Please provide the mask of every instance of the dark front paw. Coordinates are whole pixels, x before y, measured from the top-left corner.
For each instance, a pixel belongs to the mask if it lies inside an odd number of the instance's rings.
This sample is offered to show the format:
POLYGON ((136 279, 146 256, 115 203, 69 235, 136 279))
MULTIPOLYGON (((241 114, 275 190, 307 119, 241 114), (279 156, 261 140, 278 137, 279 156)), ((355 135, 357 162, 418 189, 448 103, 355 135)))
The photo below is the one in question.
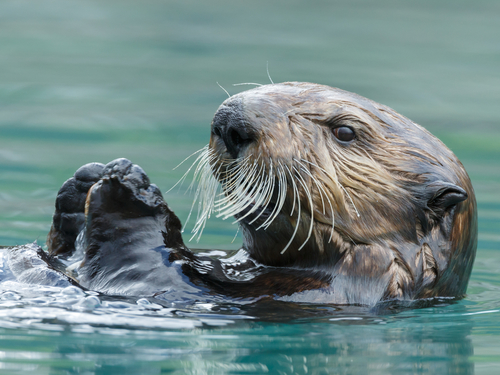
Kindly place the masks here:
MULTIPOLYGON (((127 230, 128 235, 135 237, 145 236, 151 238, 161 238, 165 246, 169 248, 184 248, 181 233, 181 222, 164 201, 160 190, 156 185, 151 183, 148 177, 142 168, 126 159, 121 158, 108 163, 105 167, 101 178, 89 191, 86 203, 86 218, 87 236, 93 237, 99 237, 99 241, 112 239, 116 239, 117 230, 112 228, 123 228, 128 225, 134 230, 127 230), (154 230, 155 225, 151 224, 144 226, 140 226, 146 219, 162 224, 160 230, 154 230)), ((125 236, 121 231, 119 236, 125 236)))
POLYGON ((141 167, 123 158, 110 161, 104 168, 100 181, 93 186, 89 194, 90 195, 87 201, 87 214, 92 216, 98 212, 109 214, 115 212, 124 217, 128 216, 132 218, 135 216, 140 217, 154 215, 161 211, 165 204, 160 190, 155 184, 151 184, 149 178, 141 167))
POLYGON ((47 238, 47 243, 49 254, 65 257, 69 256, 73 253, 75 240, 84 226, 85 218, 85 203, 88 191, 92 185, 99 181, 103 174, 105 165, 100 163, 89 163, 79 168, 72 177, 65 182, 60 189, 57 196, 55 206, 55 211, 51 228, 47 238))

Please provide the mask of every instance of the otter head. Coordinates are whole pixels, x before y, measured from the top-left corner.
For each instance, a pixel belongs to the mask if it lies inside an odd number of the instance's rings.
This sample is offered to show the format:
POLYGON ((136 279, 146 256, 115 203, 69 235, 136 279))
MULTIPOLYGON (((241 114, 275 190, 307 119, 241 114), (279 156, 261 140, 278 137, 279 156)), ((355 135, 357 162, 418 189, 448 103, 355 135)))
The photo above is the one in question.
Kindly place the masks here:
POLYGON ((206 173, 200 172, 204 187, 198 230, 213 209, 225 218, 234 216, 241 226, 244 240, 243 247, 256 259, 266 265, 279 266, 334 266, 344 255, 372 247, 379 247, 398 254, 406 262, 417 262, 415 254, 426 246, 431 248, 433 260, 427 261, 442 273, 457 259, 466 265, 467 280, 475 251, 476 225, 476 208, 472 187, 463 166, 447 147, 423 128, 389 108, 352 93, 322 85, 292 82, 262 86, 230 97, 220 106, 212 121, 210 142, 200 159, 199 171, 208 170, 221 185, 224 194, 217 196, 215 183, 206 173))

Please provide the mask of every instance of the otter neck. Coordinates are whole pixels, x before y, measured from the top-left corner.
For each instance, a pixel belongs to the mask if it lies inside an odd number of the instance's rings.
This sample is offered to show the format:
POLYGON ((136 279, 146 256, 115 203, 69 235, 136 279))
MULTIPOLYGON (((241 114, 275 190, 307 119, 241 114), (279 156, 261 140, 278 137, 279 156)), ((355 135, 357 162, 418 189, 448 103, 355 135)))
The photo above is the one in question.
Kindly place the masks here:
POLYGON ((273 231, 270 227, 267 231, 259 230, 258 234, 251 228, 242 225, 243 243, 243 248, 258 262, 268 266, 277 267, 301 267, 303 268, 323 266, 330 267, 336 264, 342 256, 351 246, 342 241, 337 238, 331 241, 329 236, 325 235, 319 238, 313 235, 299 251, 299 249, 303 244, 304 239, 297 238, 293 240, 289 247, 284 251, 284 247, 291 237, 287 237, 283 232, 273 231), (320 245, 318 245, 318 240, 321 240, 320 245))

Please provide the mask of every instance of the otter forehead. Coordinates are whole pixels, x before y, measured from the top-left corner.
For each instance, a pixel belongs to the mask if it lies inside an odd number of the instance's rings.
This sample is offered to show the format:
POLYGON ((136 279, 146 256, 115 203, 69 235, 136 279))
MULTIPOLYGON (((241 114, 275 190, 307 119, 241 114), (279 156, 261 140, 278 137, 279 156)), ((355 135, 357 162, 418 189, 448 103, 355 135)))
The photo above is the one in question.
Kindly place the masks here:
MULTIPOLYGON (((265 145, 278 139, 287 140, 294 139, 297 143, 296 131, 310 140, 323 140, 330 134, 329 130, 339 126, 349 126, 359 135, 358 140, 364 142, 363 148, 372 141, 394 143, 400 140, 412 148, 431 151, 437 148, 442 149, 446 155, 448 150, 443 147, 442 143, 421 127, 390 108, 353 93, 323 85, 297 82, 289 82, 262 86, 234 95, 223 102, 216 113, 212 125, 212 135, 219 136, 224 142, 233 158, 237 158, 242 150, 251 143, 256 144, 265 139, 265 145)), ((211 142, 212 147, 216 142, 211 142)))
POLYGON ((264 85, 232 96, 223 102, 216 113, 215 120, 222 115, 233 117, 239 116, 241 122, 263 122, 277 126, 291 116, 300 116, 314 122, 323 122, 332 121, 339 117, 349 116, 353 119, 368 127, 376 126, 379 133, 387 131, 391 133, 408 132, 418 133, 418 138, 427 137, 428 133, 422 128, 390 108, 351 92, 323 85, 304 82, 287 82, 278 84, 264 85), (377 128, 380 124, 384 129, 377 128))
POLYGON ((283 115, 292 108, 301 108, 304 112, 309 108, 320 107, 326 110, 329 106, 342 105, 344 101, 354 101, 356 95, 337 89, 322 85, 309 83, 293 82, 265 85, 234 95, 223 102, 218 110, 223 110, 227 108, 231 108, 243 110, 249 113, 255 112, 259 117, 263 117, 263 114, 270 115, 276 114, 283 115))
POLYGON ((235 98, 243 98, 248 99, 252 98, 256 99, 261 98, 272 98, 276 100, 283 98, 289 101, 295 99, 299 101, 304 99, 306 97, 312 100, 316 99, 321 102, 328 99, 335 100, 342 99, 342 98, 355 101, 360 100, 371 101, 356 94, 336 88, 324 85, 305 82, 285 82, 283 83, 264 85, 242 92, 232 96, 224 101, 223 105, 235 98))

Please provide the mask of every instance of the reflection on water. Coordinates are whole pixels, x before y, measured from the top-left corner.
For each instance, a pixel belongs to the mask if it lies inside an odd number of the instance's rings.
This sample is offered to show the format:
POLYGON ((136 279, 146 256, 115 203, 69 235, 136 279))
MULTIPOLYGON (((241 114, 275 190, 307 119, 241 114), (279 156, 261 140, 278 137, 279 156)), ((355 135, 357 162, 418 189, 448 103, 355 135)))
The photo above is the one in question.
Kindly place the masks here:
MULTIPOLYGON (((473 363, 467 359, 473 355, 471 340, 465 336, 471 329, 466 327, 461 335, 455 336, 437 337, 435 328, 410 334, 404 329, 385 330, 375 326, 363 330, 356 326, 339 327, 331 324, 317 324, 289 326, 275 326, 259 323, 245 329, 227 329, 180 332, 157 332, 110 329, 97 330, 94 335, 83 334, 76 330, 72 332, 54 332, 33 330, 28 335, 23 331, 11 336, 9 342, 11 348, 25 347, 25 340, 30 339, 30 347, 37 355, 30 357, 26 356, 24 363, 3 367, 7 369, 35 370, 38 364, 43 363, 38 370, 54 373, 63 373, 76 364, 78 369, 67 373, 85 372, 100 374, 122 371, 126 373, 156 374, 161 372, 186 373, 281 373, 301 374, 322 372, 347 373, 451 373, 473 373, 473 363)), ((4 358, 8 360, 15 360, 23 356, 23 351, 15 352, 11 350, 4 358)))
MULTIPOLYGON (((500 117, 497 106, 500 101, 499 1, 450 2, 440 1, 398 2, 383 0, 372 3, 348 0, 307 2, 225 2, 221 0, 184 2, 113 0, 105 2, 73 0, 40 2, 5 0, 0 5, 0 245, 22 244, 36 240, 41 244, 48 232, 57 188, 82 164, 125 157, 142 166, 151 178, 164 192, 174 185, 185 169, 172 170, 181 160, 208 142, 210 118, 227 95, 216 85, 217 81, 232 94, 246 88, 232 83, 250 82, 267 83, 266 62, 274 81, 311 81, 344 88, 388 105, 431 130, 459 156, 471 176, 477 196, 479 211, 479 249, 466 300, 424 308, 370 313, 350 308, 338 310, 330 306, 276 304, 264 306, 215 306, 204 304, 164 306, 153 301, 113 299, 71 288, 57 289, 5 284, 0 291, 0 373, 72 374, 245 373, 375 373, 498 373, 500 366, 500 194, 500 117)), ((236 231, 230 222, 210 221, 199 244, 193 247, 237 249, 240 239, 231 244, 236 231)), ((164 196, 183 221, 187 217, 192 198, 176 188, 164 196)))
POLYGON ((3 339, 0 343, 4 368, 62 373, 74 365, 80 370, 98 374, 121 370, 127 373, 155 373, 170 371, 181 373, 222 373, 247 372, 252 373, 277 372, 303 374, 323 368, 331 368, 340 371, 383 373, 398 371, 448 373, 473 373, 473 352, 471 336, 473 328, 472 314, 464 304, 443 304, 424 310, 409 310, 394 314, 373 314, 359 307, 335 309, 330 306, 302 306, 277 302, 262 306, 218 306, 206 304, 194 304, 186 308, 160 305, 145 299, 136 301, 104 297, 72 287, 62 289, 45 287, 25 288, 13 286, 19 293, 5 292, 0 296, 1 332, 3 339))

